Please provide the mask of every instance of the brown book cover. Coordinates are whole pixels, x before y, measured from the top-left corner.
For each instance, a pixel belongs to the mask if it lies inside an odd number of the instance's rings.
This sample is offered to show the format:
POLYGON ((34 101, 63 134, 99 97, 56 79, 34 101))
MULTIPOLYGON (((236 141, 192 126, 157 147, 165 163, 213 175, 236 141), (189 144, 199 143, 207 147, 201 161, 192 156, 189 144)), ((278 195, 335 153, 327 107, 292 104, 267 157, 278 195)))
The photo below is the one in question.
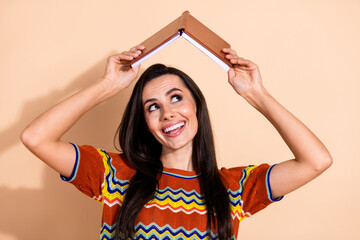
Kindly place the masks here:
MULTIPOLYGON (((224 48, 229 48, 230 44, 228 43, 199 21, 191 15, 190 15, 189 11, 185 11, 182 15, 153 35, 141 43, 145 48, 141 55, 129 63, 133 66, 135 66, 139 64, 163 47, 175 40, 179 37, 183 35, 186 39, 197 47, 201 50, 200 48, 205 48, 203 52, 213 59, 213 55, 227 65, 225 68, 232 67, 231 62, 225 58, 225 54, 221 50, 224 48), (206 52, 210 52, 210 55, 206 52)), ((214 60, 219 63, 215 58, 214 60)))

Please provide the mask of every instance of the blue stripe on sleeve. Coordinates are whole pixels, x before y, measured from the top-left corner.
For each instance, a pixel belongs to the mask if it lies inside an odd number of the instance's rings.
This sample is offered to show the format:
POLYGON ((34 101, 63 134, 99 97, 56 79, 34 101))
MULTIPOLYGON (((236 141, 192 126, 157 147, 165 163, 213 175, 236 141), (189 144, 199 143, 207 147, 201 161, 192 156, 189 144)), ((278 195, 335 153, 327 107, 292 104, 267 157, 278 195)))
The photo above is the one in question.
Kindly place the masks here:
POLYGON ((74 146, 76 154, 76 157, 74 166, 71 176, 68 178, 65 177, 61 175, 60 176, 63 181, 69 182, 73 181, 76 177, 79 166, 80 160, 80 152, 78 146, 72 143, 69 144, 72 144, 74 146))
POLYGON ((267 171, 266 178, 266 186, 269 200, 273 202, 281 201, 280 200, 284 197, 282 196, 276 199, 273 199, 272 193, 271 191, 270 180, 269 182, 270 173, 272 169, 276 164, 272 165, 267 171))

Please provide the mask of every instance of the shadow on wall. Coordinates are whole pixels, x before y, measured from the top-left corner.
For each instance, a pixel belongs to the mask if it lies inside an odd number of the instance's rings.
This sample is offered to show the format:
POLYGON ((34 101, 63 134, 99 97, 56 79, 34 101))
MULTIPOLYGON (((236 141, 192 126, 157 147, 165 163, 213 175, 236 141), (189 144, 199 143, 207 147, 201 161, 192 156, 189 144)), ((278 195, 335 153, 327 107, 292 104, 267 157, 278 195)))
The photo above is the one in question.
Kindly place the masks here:
MULTIPOLYGON (((4 187, 0 187, 1 196, 5 199, 5 204, 0 204, 1 219, 0 224, 0 233, 15 237, 18 240, 37 240, 90 239, 95 239, 99 236, 101 224, 101 204, 82 194, 70 184, 60 181, 59 174, 47 167, 43 174, 43 189, 38 190, 21 188, 14 190, 4 187)), ((80 144, 89 144, 111 150, 113 138, 116 129, 131 93, 133 87, 129 87, 116 96, 94 108, 78 121, 65 137, 68 140, 80 144)), ((59 101, 70 94, 87 86, 103 74, 107 60, 104 59, 84 73, 62 90, 56 90, 43 97, 29 101, 24 106, 20 118, 12 125, 0 133, 0 154, 19 142, 20 133, 34 118, 59 101)))
POLYGON ((101 211, 100 204, 80 193, 73 187, 69 184, 60 182, 58 173, 48 168, 44 172, 43 181, 45 182, 44 188, 39 190, 23 189, 12 190, 5 188, 0 188, 1 194, 8 199, 7 203, 0 206, 1 218, 3 219, 0 225, 0 232, 10 236, 14 236, 16 240, 46 240, 51 239, 55 240, 66 239, 95 239, 99 236, 101 216, 101 211))

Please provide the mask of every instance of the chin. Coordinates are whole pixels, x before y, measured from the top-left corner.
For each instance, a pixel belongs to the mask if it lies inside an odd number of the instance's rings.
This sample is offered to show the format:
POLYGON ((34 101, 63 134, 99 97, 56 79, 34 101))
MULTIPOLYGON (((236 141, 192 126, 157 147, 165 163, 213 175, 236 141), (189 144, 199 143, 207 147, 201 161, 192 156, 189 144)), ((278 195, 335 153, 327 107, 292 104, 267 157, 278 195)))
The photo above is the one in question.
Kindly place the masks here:
POLYGON ((189 147, 191 146, 192 148, 192 143, 184 142, 178 142, 180 143, 170 144, 166 144, 162 145, 163 147, 163 149, 171 150, 173 151, 182 149, 189 146, 189 147))

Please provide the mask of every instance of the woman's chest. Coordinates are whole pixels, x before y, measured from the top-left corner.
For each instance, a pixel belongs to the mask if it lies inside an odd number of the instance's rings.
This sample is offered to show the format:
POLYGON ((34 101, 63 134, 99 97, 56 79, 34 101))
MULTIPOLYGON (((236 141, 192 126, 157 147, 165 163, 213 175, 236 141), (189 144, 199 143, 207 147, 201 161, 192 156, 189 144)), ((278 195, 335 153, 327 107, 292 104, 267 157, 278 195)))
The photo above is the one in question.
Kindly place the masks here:
POLYGON ((165 235, 170 238, 179 238, 186 239, 193 238, 204 239, 207 235, 206 231, 207 227, 207 211, 203 196, 199 192, 200 189, 197 183, 188 182, 186 186, 181 186, 178 184, 170 184, 166 182, 161 182, 153 199, 151 200, 144 206, 139 215, 136 222, 135 231, 136 235, 148 238, 157 238, 165 235))

